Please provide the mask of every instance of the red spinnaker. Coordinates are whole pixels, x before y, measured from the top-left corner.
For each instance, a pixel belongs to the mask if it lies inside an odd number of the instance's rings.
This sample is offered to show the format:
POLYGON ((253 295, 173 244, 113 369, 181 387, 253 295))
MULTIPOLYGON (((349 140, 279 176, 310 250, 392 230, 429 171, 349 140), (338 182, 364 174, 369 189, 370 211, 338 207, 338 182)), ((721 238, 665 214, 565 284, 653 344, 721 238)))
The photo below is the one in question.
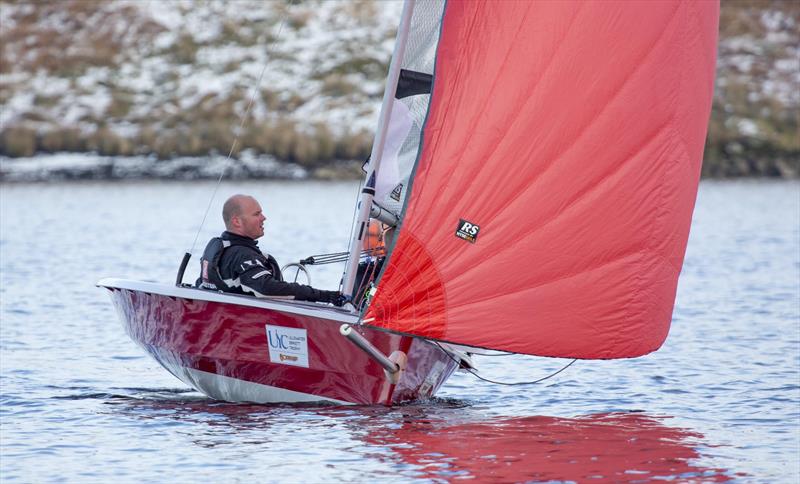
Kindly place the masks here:
POLYGON ((542 356, 592 358, 636 357, 658 349, 668 333, 696 195, 713 89, 719 6, 717 2, 673 1, 521 1, 479 2, 450 0, 446 5, 437 57, 431 105, 411 190, 398 239, 365 319, 372 325, 439 340, 542 356), (474 243, 456 236, 460 228, 463 236, 476 235, 474 243))

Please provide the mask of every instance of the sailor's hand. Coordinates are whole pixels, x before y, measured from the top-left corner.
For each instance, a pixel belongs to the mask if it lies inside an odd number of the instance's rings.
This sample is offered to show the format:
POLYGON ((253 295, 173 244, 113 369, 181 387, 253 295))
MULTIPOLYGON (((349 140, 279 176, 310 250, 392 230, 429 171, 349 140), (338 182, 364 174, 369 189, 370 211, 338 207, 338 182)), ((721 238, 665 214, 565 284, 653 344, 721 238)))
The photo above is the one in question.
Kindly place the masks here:
POLYGON ((337 291, 320 291, 320 295, 319 302, 325 302, 330 303, 338 307, 340 307, 348 300, 344 295, 337 291))
POLYGON ((349 301, 349 298, 344 295, 340 293, 330 302, 334 305, 338 307, 342 307, 343 305, 349 301))

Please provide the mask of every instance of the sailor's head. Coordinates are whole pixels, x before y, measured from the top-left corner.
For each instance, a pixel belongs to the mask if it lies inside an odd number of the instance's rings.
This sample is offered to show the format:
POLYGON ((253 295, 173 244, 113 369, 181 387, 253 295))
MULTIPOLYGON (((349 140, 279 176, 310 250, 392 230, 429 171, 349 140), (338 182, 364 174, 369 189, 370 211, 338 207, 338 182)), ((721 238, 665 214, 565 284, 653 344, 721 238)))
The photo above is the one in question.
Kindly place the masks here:
POLYGON ((223 218, 227 231, 239 235, 255 239, 257 239, 264 235, 264 229, 263 224, 266 219, 259 204, 253 197, 245 195, 238 194, 230 197, 223 205, 223 218))

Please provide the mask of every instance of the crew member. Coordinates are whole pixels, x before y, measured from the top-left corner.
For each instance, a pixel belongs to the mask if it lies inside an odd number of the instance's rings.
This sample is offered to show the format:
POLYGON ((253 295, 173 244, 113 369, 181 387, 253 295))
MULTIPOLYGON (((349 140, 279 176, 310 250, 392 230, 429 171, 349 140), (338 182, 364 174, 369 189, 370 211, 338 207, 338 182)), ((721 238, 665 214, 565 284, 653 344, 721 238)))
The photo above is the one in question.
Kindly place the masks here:
POLYGON ((331 303, 340 307, 346 299, 337 291, 328 291, 316 289, 310 286, 283 281, 279 266, 275 258, 260 251, 256 240, 264 235, 263 223, 266 219, 259 204, 253 197, 245 195, 234 195, 227 200, 223 207, 223 215, 226 231, 210 240, 201 259, 201 275, 196 284, 199 288, 242 294, 250 294, 259 297, 273 297, 331 303))
POLYGON ((384 231, 383 224, 378 220, 371 218, 367 226, 367 233, 364 239, 363 244, 364 249, 372 256, 386 256, 386 248, 384 244, 384 231))

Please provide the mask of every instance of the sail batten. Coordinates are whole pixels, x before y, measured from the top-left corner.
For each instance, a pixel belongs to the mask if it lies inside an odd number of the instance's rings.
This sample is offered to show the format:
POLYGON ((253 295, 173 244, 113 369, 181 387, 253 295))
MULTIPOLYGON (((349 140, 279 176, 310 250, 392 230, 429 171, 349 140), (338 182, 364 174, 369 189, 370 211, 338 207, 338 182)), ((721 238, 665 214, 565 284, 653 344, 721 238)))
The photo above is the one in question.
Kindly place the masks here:
POLYGON ((668 332, 696 194, 713 83, 718 7, 717 2, 656 1, 448 2, 443 12, 430 105, 400 232, 366 316, 373 326, 459 344, 545 356, 587 358, 636 357, 658 349, 668 332))

